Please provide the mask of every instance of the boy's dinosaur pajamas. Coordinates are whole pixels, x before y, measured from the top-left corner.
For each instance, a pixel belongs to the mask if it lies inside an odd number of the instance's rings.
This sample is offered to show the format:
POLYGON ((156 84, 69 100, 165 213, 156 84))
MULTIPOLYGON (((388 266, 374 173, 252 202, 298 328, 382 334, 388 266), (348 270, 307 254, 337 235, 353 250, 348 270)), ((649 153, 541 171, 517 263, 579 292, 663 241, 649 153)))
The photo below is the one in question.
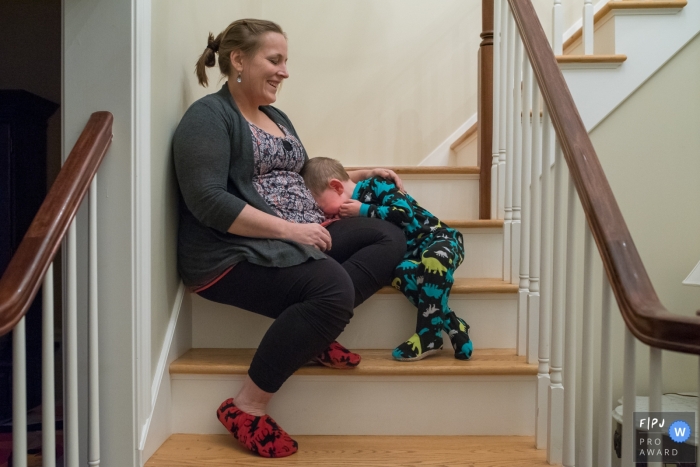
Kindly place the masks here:
POLYGON ((392 285, 403 293, 418 310, 416 333, 393 351, 393 357, 399 360, 416 360, 442 348, 442 330, 448 332, 452 341, 456 358, 467 359, 471 356, 472 344, 468 336, 468 325, 451 311, 448 306, 449 293, 454 281, 454 272, 464 259, 463 239, 460 232, 447 226, 417 203, 410 195, 402 192, 391 182, 379 177, 374 177, 358 183, 352 197, 362 203, 360 216, 376 217, 389 221, 402 228, 407 239, 407 252, 403 260, 397 267, 392 285))

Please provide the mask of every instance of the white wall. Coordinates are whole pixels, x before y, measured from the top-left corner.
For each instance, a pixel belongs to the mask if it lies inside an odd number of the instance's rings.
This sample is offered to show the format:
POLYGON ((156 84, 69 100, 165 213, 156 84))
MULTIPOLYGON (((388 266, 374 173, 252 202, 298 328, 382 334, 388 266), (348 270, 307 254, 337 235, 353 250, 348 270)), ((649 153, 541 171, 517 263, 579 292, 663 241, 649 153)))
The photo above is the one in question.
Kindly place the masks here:
MULTIPOLYGON (((700 259, 700 211, 697 204, 700 196, 700 134, 697 130, 700 123, 700 59, 700 35, 692 41, 591 133, 591 137, 636 245, 660 300, 670 312, 693 316, 700 307, 700 288, 680 284, 700 259)), ((697 383, 697 360, 668 353, 668 365, 664 380, 670 385, 669 390, 679 390, 697 383)))
MULTIPOLYGON (((634 241, 661 302, 671 312, 692 317, 700 307, 700 288, 681 285, 682 281, 700 259, 700 211, 697 204, 700 196, 700 134, 697 130, 700 120, 700 88, 697 84, 700 73, 700 37, 696 37, 590 133, 592 141, 634 241)), ((697 391, 697 357, 665 351, 663 375, 653 375, 663 380, 663 392, 697 391)), ((612 330, 615 365, 614 402, 622 395, 622 381, 623 323, 618 309, 614 305, 612 330)), ((600 294, 602 265, 596 252, 594 287, 594 341, 596 369, 594 387, 598 388, 598 363, 600 359, 600 294)), ((647 395, 649 381, 648 346, 637 343, 637 395, 647 395)), ((578 268, 583 269, 582 255, 580 250, 578 268)), ((578 236, 578 247, 582 250, 582 236, 578 236)), ((584 225, 580 211, 578 226, 584 225)), ((581 354, 581 344, 579 340, 579 358, 581 354)))
MULTIPOLYGON (((134 335, 135 322, 134 257, 134 222, 132 181, 134 124, 132 74, 134 70, 132 58, 132 0, 63 0, 63 150, 66 155, 74 144, 92 112, 106 110, 114 115, 113 142, 98 173, 98 239, 100 244, 98 260, 100 280, 99 291, 100 386, 101 452, 102 465, 117 466, 131 466, 136 464, 135 342, 134 335)), ((80 440, 83 456, 87 442, 87 425, 82 427, 80 440)), ((81 299, 81 323, 84 327, 84 303, 81 299)), ((79 275, 85 276, 85 267, 79 267, 79 275)), ((80 333, 82 345, 85 335, 83 327, 80 333)), ((83 350, 80 363, 85 363, 83 350)), ((85 402, 85 395, 81 392, 81 400, 85 402)), ((81 465, 88 462, 82 457, 81 465)))

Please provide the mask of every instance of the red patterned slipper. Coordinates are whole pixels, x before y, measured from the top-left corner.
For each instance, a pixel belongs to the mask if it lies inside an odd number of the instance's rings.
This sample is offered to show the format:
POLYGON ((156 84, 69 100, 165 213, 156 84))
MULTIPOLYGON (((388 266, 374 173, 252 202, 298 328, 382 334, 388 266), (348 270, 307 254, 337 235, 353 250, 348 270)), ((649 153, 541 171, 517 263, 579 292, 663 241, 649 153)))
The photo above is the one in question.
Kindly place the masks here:
POLYGON ((229 398, 221 404, 217 411, 217 417, 227 430, 241 443, 252 452, 266 458, 284 457, 294 454, 298 449, 298 443, 294 440, 268 415, 260 416, 253 416, 242 411, 235 406, 233 399, 229 398))
POLYGON ((347 369, 356 367, 360 363, 361 359, 360 355, 352 352, 344 347, 336 341, 334 341, 318 356, 312 359, 312 362, 318 363, 327 367, 337 369, 347 369))

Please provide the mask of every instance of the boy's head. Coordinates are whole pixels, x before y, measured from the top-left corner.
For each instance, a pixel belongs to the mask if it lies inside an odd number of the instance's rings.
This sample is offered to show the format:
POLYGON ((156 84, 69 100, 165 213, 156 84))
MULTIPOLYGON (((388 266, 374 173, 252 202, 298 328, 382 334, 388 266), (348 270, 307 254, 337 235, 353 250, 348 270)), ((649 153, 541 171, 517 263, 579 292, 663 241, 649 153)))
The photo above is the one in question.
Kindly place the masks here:
POLYGON ((351 198, 355 187, 355 183, 351 181, 347 173, 341 163, 334 159, 323 157, 318 157, 307 160, 302 170, 301 174, 307 187, 308 187, 319 206, 324 212, 325 216, 332 217, 338 215, 339 209, 343 203, 351 198))

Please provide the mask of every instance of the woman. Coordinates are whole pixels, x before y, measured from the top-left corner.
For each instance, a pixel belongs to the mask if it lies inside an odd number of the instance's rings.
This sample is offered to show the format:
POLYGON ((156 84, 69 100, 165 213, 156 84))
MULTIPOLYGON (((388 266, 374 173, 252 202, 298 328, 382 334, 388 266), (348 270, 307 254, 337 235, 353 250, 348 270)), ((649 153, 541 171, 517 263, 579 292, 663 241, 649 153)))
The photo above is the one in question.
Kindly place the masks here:
MULTIPOLYGON (((335 368, 346 368, 359 364, 359 356, 348 351, 334 341, 353 315, 353 309, 390 281, 392 272, 407 248, 401 230, 389 223, 367 218, 342 219, 323 228, 324 216, 298 174, 308 157, 288 117, 273 106, 280 84, 288 77, 286 34, 273 22, 258 20, 238 20, 227 27, 216 39, 210 34, 208 45, 195 67, 200 84, 207 86, 205 66, 214 66, 218 52, 219 69, 229 80, 219 91, 195 102, 186 112, 175 133, 173 147, 176 172, 182 197, 178 244, 178 267, 184 283, 206 299, 235 306, 275 319, 258 347, 239 394, 223 402, 216 414, 227 429, 250 450, 264 457, 280 457, 296 453, 297 443, 265 413, 267 404, 286 379, 311 359, 335 368)), ((389 170, 351 172, 353 181, 377 175, 399 179, 389 170)))

